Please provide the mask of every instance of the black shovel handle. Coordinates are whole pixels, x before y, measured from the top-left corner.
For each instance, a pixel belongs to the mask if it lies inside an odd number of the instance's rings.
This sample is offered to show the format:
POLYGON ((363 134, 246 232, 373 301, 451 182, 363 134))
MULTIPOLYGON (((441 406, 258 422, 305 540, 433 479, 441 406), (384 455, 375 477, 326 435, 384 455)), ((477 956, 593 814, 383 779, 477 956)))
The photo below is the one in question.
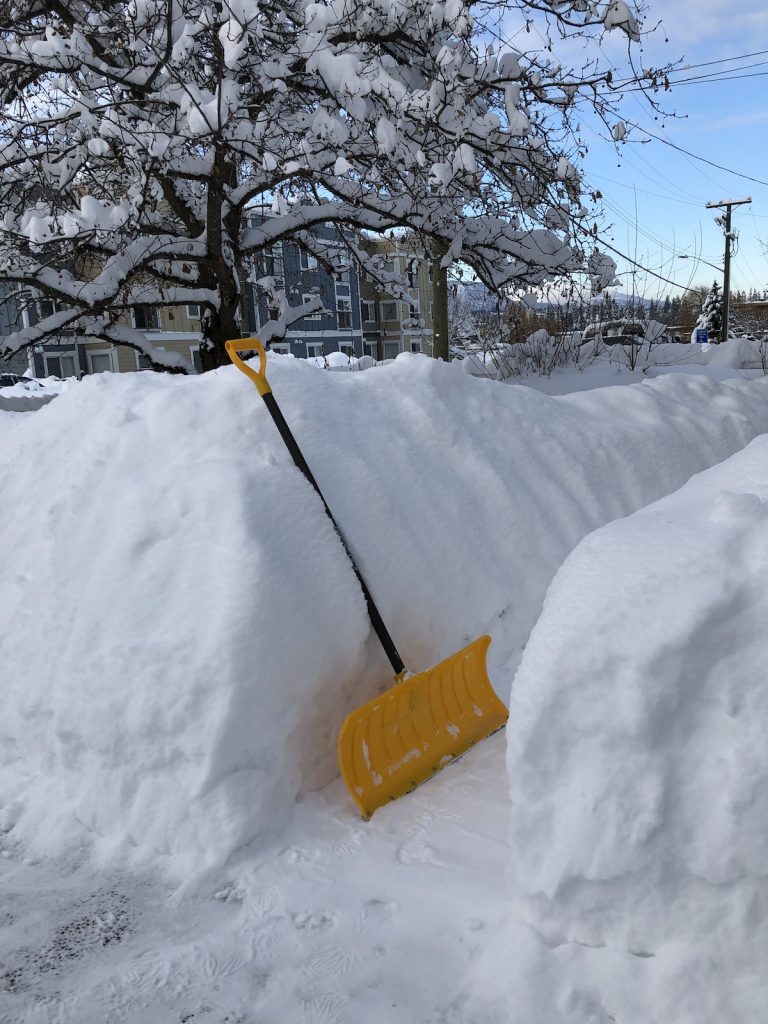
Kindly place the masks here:
POLYGON ((225 348, 232 362, 254 382, 295 464, 317 493, 347 555, 364 595, 370 620, 396 675, 402 674, 406 668, 387 629, 341 531, 275 399, 266 378, 266 352, 258 337, 226 341, 225 348), (238 354, 245 351, 256 351, 260 360, 260 366, 258 371, 243 361, 238 354))

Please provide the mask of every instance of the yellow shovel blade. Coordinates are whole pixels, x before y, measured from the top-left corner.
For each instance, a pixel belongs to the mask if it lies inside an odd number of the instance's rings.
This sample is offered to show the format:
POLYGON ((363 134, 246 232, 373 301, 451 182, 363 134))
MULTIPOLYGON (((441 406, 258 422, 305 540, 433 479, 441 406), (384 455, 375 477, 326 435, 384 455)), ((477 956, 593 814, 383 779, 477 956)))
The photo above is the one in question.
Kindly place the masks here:
POLYGON ((434 667, 397 682, 393 688, 352 712, 343 724, 338 741, 338 754, 342 776, 362 816, 367 819, 381 806, 412 790, 479 741, 501 728, 509 713, 490 685, 485 662, 490 636, 483 636, 434 667))

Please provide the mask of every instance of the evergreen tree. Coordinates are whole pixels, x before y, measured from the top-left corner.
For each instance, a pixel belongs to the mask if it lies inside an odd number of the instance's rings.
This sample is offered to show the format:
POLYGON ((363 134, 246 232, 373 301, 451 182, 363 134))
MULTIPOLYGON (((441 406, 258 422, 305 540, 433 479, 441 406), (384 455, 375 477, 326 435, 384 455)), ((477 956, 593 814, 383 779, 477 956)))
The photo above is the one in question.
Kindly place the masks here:
POLYGON ((718 282, 714 282, 702 305, 702 311, 697 321, 696 328, 706 328, 711 341, 721 341, 723 310, 723 297, 718 282))

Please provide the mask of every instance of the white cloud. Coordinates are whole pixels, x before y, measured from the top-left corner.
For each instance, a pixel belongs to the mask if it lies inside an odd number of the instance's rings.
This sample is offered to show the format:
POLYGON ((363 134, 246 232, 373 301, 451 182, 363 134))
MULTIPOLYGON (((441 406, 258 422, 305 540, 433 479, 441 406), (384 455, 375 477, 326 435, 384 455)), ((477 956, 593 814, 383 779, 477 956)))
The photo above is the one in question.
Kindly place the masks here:
POLYGON ((721 131, 733 127, 741 127, 768 121, 768 110, 757 110, 748 113, 738 114, 710 122, 705 125, 697 126, 697 130, 721 131))
MULTIPOLYGON (((722 0, 665 0, 664 5, 655 0, 649 6, 644 27, 649 28, 661 19, 662 29, 675 49, 689 57, 702 46, 717 41, 719 49, 735 47, 735 52, 744 53, 761 48, 760 41, 765 35, 768 28, 768 13, 762 0, 742 0, 730 5, 723 4, 722 0)), ((655 51, 662 38, 662 32, 658 32, 650 41, 655 51)), ((731 57, 735 53, 721 52, 716 56, 731 57)))

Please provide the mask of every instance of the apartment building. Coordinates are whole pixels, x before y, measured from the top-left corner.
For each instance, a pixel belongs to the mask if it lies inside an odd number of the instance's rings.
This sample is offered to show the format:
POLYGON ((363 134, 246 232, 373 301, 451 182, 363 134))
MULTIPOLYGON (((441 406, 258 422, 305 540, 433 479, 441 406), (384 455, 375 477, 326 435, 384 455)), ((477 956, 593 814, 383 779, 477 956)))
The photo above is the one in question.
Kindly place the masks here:
MULTIPOLYGON (((290 241, 274 244, 243 268, 244 286, 242 317, 242 334, 255 335, 276 315, 263 292, 252 283, 264 276, 274 277, 278 287, 285 289, 289 304, 298 306, 310 298, 321 298, 322 309, 293 323, 283 340, 271 344, 272 349, 302 358, 323 357, 335 352, 358 357, 368 354, 378 361, 395 358, 401 351, 432 353, 432 302, 431 265, 407 238, 365 238, 365 248, 385 259, 385 269, 404 275, 409 283, 405 295, 397 298, 364 277, 334 225, 322 225, 314 230, 318 238, 335 249, 335 273, 319 262, 309 251, 290 241)), ((149 360, 129 347, 85 339, 65 330, 56 341, 36 346, 13 360, 23 373, 29 364, 35 376, 77 376, 101 372, 129 372, 150 368, 149 360)), ((156 347, 181 354, 200 370, 200 307, 193 304, 174 307, 139 306, 130 311, 130 323, 156 347)), ((8 333, 19 325, 30 326, 56 310, 54 302, 29 292, 0 305, 0 332, 8 333)))
POLYGON ((401 351, 422 352, 431 356, 433 345, 433 297, 431 263, 408 236, 392 238, 372 238, 364 240, 365 250, 384 259, 384 270, 405 275, 408 283, 405 296, 396 298, 367 276, 361 274, 361 313, 365 352, 378 361, 395 358, 401 351))
MULTIPOLYGON (((88 340, 70 330, 62 330, 56 340, 28 348, 0 364, 3 369, 22 373, 30 369, 35 377, 68 377, 107 371, 127 372, 150 368, 149 361, 131 348, 95 340, 88 340)), ((169 308, 139 307, 129 313, 131 325, 142 331, 147 339, 162 349, 177 352, 190 360, 199 370, 200 322, 200 308, 194 305, 169 308)), ((25 327, 29 327, 56 311, 58 307, 56 303, 29 290, 14 294, 7 288, 5 296, 0 295, 0 336, 25 327)))
MULTIPOLYGON (((11 333, 18 329, 21 323, 20 312, 18 304, 12 296, 13 292, 11 286, 0 282, 0 337, 11 333)), ((24 351, 16 354, 7 359, 0 362, 0 372, 10 372, 20 374, 26 373, 29 368, 28 354, 24 351)))
MULTIPOLYGON (((278 287, 285 289, 289 304, 297 306, 310 299, 319 297, 323 305, 322 310, 296 321, 282 341, 271 343, 272 350, 291 354, 300 358, 322 357, 337 352, 359 357, 364 353, 361 320, 359 277, 357 266, 352 260, 347 246, 332 225, 321 225, 313 231, 317 238, 335 251, 335 262, 343 267, 341 273, 332 273, 309 252, 290 241, 276 243, 259 255, 248 269, 250 278, 273 277, 278 287)), ((269 308, 266 296, 250 284, 244 297, 244 321, 248 333, 257 334, 275 314, 269 308)))

